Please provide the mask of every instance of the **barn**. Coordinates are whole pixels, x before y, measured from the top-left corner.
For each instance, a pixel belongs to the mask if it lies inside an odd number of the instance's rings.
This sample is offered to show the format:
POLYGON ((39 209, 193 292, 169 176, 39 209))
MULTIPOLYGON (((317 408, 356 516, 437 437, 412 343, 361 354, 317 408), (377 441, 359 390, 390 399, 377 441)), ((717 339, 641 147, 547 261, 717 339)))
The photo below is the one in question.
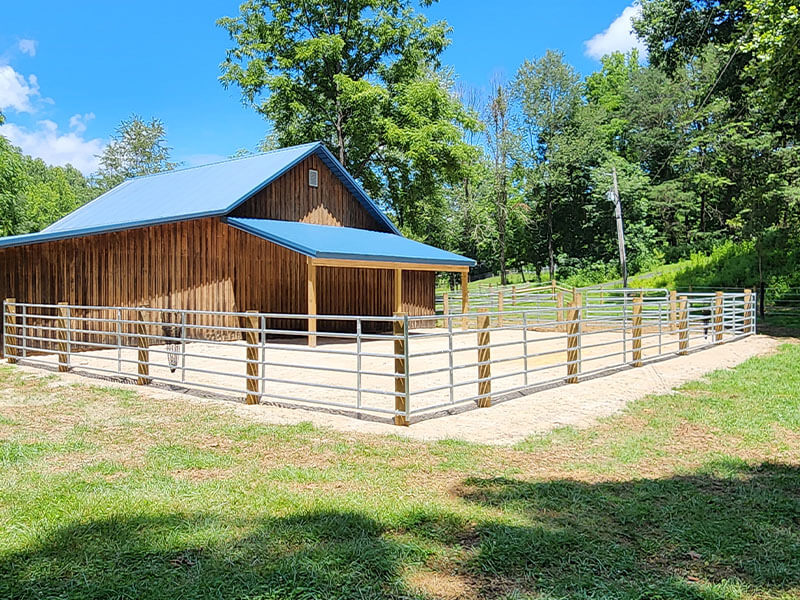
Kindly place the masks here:
MULTIPOLYGON (((414 316, 434 314, 435 272, 459 272, 466 283, 471 259, 405 238, 320 141, 222 162, 129 179, 40 232, 0 239, 0 298, 15 298, 17 302, 112 307, 147 306, 157 308, 235 312, 251 310, 288 315, 355 315, 378 316, 401 312, 414 316)), ((290 328, 317 329, 315 318, 293 322, 288 317, 281 323, 290 328)), ((325 320, 325 328, 345 328, 352 322, 325 320)))

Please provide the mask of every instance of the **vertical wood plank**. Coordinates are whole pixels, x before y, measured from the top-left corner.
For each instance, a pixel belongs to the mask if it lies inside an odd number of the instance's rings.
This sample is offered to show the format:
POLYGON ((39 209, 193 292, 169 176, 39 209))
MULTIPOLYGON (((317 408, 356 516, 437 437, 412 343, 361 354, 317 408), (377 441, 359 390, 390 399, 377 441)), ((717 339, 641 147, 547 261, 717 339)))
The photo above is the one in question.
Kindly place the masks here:
POLYGON ((403 273, 402 269, 394 269, 393 298, 393 312, 399 313, 404 311, 403 300, 403 273))
POLYGON ((248 315, 246 318, 247 327, 246 336, 246 360, 247 390, 246 403, 249 405, 259 404, 260 399, 259 392, 260 388, 258 379, 259 369, 259 327, 257 311, 253 310, 248 310, 248 315))
POLYGON ((750 333, 752 328, 752 289, 744 289, 743 308, 743 333, 750 333))
MULTIPOLYGON (((400 411, 406 411, 407 376, 406 378, 407 365, 405 357, 406 353, 406 346, 404 337, 406 332, 404 318, 406 314, 401 312, 397 312, 392 315, 396 318, 393 322, 393 333, 398 339, 394 339, 395 369, 395 410, 400 411)), ((394 424, 401 426, 408 426, 409 423, 404 414, 394 416, 394 424)))
POLYGON ((678 303, 678 317, 679 355, 684 355, 688 354, 689 333, 688 326, 688 300, 686 296, 681 296, 678 303))
POLYGON ((478 406, 482 408, 490 407, 492 403, 491 390, 491 360, 490 337, 489 324, 490 326, 490 317, 486 313, 487 309, 481 308, 477 317, 478 339, 478 406))
POLYGON ((669 297, 669 327, 670 331, 675 331, 677 327, 677 317, 676 313, 677 309, 677 290, 670 290, 669 297))
POLYGON ((504 322, 503 318, 504 302, 503 294, 502 290, 498 292, 498 313, 499 311, 498 320, 498 326, 502 327, 504 322))
POLYGON ((632 318, 633 336, 632 342, 633 346, 632 357, 633 355, 633 367, 642 367, 642 307, 643 299, 641 294, 633 299, 633 314, 632 318))
POLYGON ((714 314, 714 340, 717 344, 722 341, 723 333, 723 302, 724 296, 722 291, 717 291, 715 295, 714 314))
POLYGON ((469 311, 469 289, 468 285, 469 281, 469 271, 464 269, 461 274, 462 302, 461 311, 464 316, 462 319, 462 329, 468 329, 468 319, 466 316, 469 311))
POLYGON ((567 375, 568 373, 567 383, 578 383, 578 376, 580 369, 579 361, 580 327, 578 321, 580 317, 580 306, 581 300, 579 295, 575 295, 569 306, 567 313, 567 375))
MULTIPOLYGON (((559 290, 556 295, 556 321, 561 322, 565 321, 564 301, 564 297, 563 292, 559 290)), ((561 330, 560 325, 558 330, 561 330)))
MULTIPOLYGON (((307 315, 317 315, 317 268, 310 257, 307 261, 307 315)), ((316 347, 317 343, 317 336, 315 334, 317 330, 317 318, 308 318, 308 346, 312 347, 316 347)))
POLYGON ((9 364, 14 364, 18 362, 16 357, 18 353, 16 348, 10 347, 18 345, 16 307, 16 298, 10 297, 5 299, 5 340, 4 344, 5 350, 5 355, 9 364))
POLYGON ((146 306, 141 309, 137 309, 137 338, 138 350, 137 357, 139 362, 137 372, 138 372, 137 385, 148 385, 151 381, 149 374, 149 350, 148 327, 145 323, 145 312, 146 306))
POLYGON ((57 335, 58 339, 58 369, 61 373, 69 371, 70 359, 68 352, 69 331, 68 331, 70 316, 67 302, 59 302, 58 312, 59 316, 57 323, 58 329, 57 335))

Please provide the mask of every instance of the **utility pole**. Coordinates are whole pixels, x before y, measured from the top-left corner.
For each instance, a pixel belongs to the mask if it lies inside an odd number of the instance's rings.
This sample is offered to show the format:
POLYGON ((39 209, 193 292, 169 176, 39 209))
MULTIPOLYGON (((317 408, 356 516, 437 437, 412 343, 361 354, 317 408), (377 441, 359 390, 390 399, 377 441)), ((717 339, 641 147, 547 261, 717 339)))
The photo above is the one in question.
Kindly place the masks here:
POLYGON ((624 230, 620 197, 618 187, 616 167, 614 167, 612 172, 613 180, 613 188, 609 195, 609 199, 614 205, 618 242, 619 253, 623 284, 623 289, 627 289, 628 285, 628 278, 626 258, 625 245, 624 230))

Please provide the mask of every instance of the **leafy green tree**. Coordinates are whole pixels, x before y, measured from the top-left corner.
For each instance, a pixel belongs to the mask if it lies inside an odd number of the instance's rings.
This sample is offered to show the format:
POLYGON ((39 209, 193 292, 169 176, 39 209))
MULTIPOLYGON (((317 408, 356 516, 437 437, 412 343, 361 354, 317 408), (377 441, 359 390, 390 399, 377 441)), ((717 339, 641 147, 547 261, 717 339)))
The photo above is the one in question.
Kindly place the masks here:
POLYGON ((169 161, 171 148, 167 146, 165 126, 160 119, 152 118, 147 122, 138 115, 134 114, 121 122, 111 140, 100 156, 100 167, 98 174, 100 185, 107 190, 128 178, 171 170, 177 167, 179 163, 169 161))
POLYGON ((23 158, 18 149, 11 145, 8 140, 0 135, 0 236, 13 235, 26 232, 25 223, 25 199, 23 193, 26 181, 23 158))
POLYGON ((462 129, 478 127, 477 118, 463 107, 453 92, 450 73, 439 70, 439 55, 449 42, 447 23, 429 24, 423 16, 416 13, 410 0, 326 0, 316 3, 293 0, 249 0, 242 5, 240 15, 217 21, 229 34, 233 43, 222 65, 222 85, 240 87, 243 101, 272 122, 274 128, 270 140, 280 147, 322 139, 366 189, 392 211, 400 227, 418 237, 435 236, 445 220, 444 187, 463 180, 465 170, 478 153, 463 141, 462 129))
POLYGON ((533 208, 544 220, 550 278, 554 278, 556 267, 556 214, 561 204, 569 201, 566 191, 568 184, 564 178, 565 171, 554 166, 553 157, 559 150, 559 146, 581 100, 578 73, 564 61, 563 53, 548 50, 544 56, 534 61, 525 61, 519 69, 514 82, 514 88, 521 115, 521 128, 520 137, 523 141, 520 156, 522 165, 527 171, 527 194, 533 208))

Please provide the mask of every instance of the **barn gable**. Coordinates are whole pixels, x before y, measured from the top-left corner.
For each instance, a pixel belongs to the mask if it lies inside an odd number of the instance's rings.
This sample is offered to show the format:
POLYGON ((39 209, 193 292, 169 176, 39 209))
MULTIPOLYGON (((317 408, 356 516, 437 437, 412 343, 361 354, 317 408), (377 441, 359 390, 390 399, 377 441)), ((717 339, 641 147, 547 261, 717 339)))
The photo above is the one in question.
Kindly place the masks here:
POLYGON ((368 211, 360 200, 328 166, 317 153, 310 155, 230 212, 231 217, 251 218, 301 222, 310 224, 357 228, 386 232, 394 232, 387 224, 368 211), (312 185, 313 172, 316 172, 316 185, 312 185))

